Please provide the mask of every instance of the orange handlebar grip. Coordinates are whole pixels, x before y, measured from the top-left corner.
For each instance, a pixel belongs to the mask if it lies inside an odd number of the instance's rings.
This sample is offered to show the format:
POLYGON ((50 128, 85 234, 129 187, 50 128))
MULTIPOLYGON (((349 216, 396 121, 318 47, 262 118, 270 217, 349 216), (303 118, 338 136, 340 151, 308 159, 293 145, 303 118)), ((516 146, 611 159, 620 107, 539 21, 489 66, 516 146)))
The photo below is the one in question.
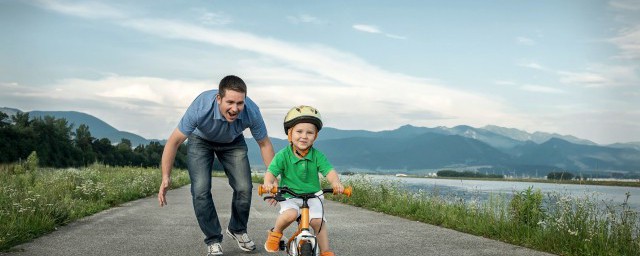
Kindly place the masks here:
MULTIPOLYGON (((261 196, 265 193, 268 193, 269 191, 264 190, 262 186, 260 185, 258 188, 258 195, 261 196)), ((270 192, 270 193, 274 194, 277 193, 278 189, 277 187, 273 187, 270 192)))
POLYGON ((352 187, 350 186, 348 187, 347 187, 343 190, 343 194, 347 196, 348 197, 350 197, 352 193, 352 187))

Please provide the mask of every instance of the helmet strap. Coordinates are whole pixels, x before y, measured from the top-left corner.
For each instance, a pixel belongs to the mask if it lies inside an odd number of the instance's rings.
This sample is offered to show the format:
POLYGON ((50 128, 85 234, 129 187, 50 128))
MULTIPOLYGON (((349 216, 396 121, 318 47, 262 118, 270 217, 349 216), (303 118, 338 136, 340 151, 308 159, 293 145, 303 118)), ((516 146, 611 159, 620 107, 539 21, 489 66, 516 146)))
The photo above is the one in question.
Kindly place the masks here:
MULTIPOLYGON (((313 145, 310 145, 307 149, 303 150, 298 149, 293 143, 292 138, 292 128, 289 128, 287 135, 288 135, 288 141, 289 141, 292 148, 293 152, 302 158, 303 158, 308 154, 310 150, 313 145)), ((318 133, 317 131, 314 135, 314 141, 316 137, 317 139, 318 133)))

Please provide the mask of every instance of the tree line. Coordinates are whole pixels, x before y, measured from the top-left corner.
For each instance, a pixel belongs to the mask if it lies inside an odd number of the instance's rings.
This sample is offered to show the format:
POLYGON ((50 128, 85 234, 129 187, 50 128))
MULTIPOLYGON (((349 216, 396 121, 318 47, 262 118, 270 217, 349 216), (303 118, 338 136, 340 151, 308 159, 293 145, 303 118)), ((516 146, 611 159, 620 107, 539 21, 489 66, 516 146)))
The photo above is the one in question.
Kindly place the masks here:
POLYGON ((435 174, 439 177, 457 177, 478 178, 492 178, 503 179, 505 175, 491 174, 483 174, 478 172, 468 171, 461 172, 452 170, 441 170, 435 174))
MULTIPOLYGON (((42 118, 31 119, 28 113, 17 113, 9 117, 5 112, 0 112, 0 163, 13 163, 23 161, 33 152, 37 153, 40 166, 62 168, 87 166, 97 162, 102 164, 114 166, 126 166, 159 167, 164 146, 157 142, 152 142, 147 145, 139 145, 133 148, 130 140, 122 138, 117 144, 106 138, 96 138, 92 136, 88 126, 83 123, 73 131, 73 124, 69 124, 67 120, 63 118, 57 119, 51 116, 46 116, 42 118)), ((178 168, 187 168, 186 145, 181 145, 177 153, 174 166, 178 168)))

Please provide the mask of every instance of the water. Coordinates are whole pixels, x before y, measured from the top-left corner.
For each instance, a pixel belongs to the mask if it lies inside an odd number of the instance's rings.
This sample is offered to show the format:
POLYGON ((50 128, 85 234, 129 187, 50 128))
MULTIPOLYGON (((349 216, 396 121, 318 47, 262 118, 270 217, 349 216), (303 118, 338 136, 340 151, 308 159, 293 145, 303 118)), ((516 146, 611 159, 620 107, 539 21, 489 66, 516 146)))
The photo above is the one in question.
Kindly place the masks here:
POLYGON ((557 193, 583 198, 587 196, 594 198, 602 205, 614 205, 618 206, 625 202, 627 191, 631 195, 627 203, 633 209, 640 212, 640 187, 631 187, 588 185, 543 183, 529 182, 495 181, 473 180, 447 179, 438 179, 399 177, 384 175, 366 175, 374 181, 381 181, 386 180, 399 181, 403 187, 413 191, 423 191, 430 193, 437 190, 441 196, 455 196, 467 200, 471 199, 486 200, 490 194, 497 194, 512 195, 514 191, 523 191, 530 187, 535 190, 540 189, 545 196, 550 193, 557 193))

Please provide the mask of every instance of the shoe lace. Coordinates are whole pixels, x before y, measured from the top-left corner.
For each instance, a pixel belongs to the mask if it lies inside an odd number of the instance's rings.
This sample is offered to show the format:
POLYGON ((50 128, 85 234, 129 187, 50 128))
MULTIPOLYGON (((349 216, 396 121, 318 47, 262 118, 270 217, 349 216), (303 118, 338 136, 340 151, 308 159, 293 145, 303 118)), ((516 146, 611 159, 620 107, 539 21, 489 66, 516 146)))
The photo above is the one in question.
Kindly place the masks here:
POLYGON ((242 238, 243 242, 247 243, 251 242, 251 241, 248 236, 247 233, 243 233, 242 236, 242 238))
POLYGON ((221 245, 219 243, 215 243, 210 245, 209 246, 208 248, 210 253, 218 253, 222 251, 221 245))

